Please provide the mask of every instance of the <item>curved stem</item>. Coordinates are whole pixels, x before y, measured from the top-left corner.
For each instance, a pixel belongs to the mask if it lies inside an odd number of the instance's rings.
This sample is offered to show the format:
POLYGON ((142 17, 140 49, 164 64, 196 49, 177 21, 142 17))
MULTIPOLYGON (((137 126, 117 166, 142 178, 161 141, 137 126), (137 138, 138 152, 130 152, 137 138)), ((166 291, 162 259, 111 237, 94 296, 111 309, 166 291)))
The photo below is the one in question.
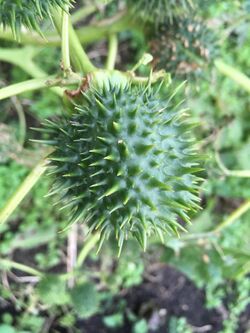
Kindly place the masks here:
POLYGON ((14 193, 7 202, 5 206, 0 210, 0 224, 5 223, 10 216, 13 212, 18 206, 24 198, 29 192, 32 188, 37 182, 45 171, 46 169, 46 160, 43 159, 39 164, 35 166, 35 167, 25 179, 14 193))
POLYGON ((243 178, 250 178, 250 170, 231 170, 227 169, 227 168, 222 161, 218 151, 216 151, 215 154, 215 158, 218 165, 220 169, 221 169, 224 174, 224 175, 229 176, 243 178))
POLYGON ((0 264, 3 270, 4 269, 13 269, 13 268, 29 274, 32 275, 39 277, 42 277, 43 275, 42 273, 35 269, 26 265, 22 264, 6 259, 0 259, 0 264))
POLYGON ((111 70, 113 70, 115 67, 116 58, 118 49, 118 39, 116 34, 111 34, 109 38, 109 47, 107 60, 106 65, 106 69, 111 70))

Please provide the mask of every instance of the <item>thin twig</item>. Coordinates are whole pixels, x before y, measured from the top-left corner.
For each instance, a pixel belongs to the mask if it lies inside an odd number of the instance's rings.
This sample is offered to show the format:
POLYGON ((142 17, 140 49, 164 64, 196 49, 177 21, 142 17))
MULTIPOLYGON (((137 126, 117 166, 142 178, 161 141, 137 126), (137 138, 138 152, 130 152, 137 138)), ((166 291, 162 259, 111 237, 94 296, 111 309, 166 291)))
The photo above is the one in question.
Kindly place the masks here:
MULTIPOLYGON (((79 225, 75 224, 71 227, 69 234, 68 232, 68 237, 67 256, 67 272, 69 273, 73 272, 76 264, 77 256, 77 240, 78 230, 78 226, 79 225)), ((75 282, 74 277, 73 275, 69 277, 68 282, 68 287, 70 288, 74 287, 75 282)))
POLYGON ((12 96, 11 99, 15 107, 19 120, 19 143, 22 148, 23 146, 25 141, 26 133, 26 121, 24 111, 22 105, 16 96, 12 96))

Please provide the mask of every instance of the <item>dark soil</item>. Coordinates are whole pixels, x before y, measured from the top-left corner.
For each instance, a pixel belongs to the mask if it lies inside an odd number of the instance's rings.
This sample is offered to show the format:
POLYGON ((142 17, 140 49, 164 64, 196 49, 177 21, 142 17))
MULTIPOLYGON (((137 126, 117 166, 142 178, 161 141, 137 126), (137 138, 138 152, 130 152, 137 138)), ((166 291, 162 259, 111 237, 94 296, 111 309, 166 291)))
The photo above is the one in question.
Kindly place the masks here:
MULTIPOLYGON (((170 317, 185 317, 195 332, 201 331, 203 327, 203 332, 211 332, 215 333, 220 331, 222 327, 222 316, 220 312, 216 310, 210 310, 206 309, 204 292, 198 289, 190 280, 177 270, 169 266, 164 265, 156 267, 149 272, 143 283, 139 286, 129 289, 122 298, 126 300, 128 309, 139 318, 147 319, 150 329, 149 333, 166 333, 170 317)), ((124 327, 114 329, 106 328, 102 321, 102 317, 98 315, 93 317, 88 320, 78 322, 78 327, 82 333, 108 333, 112 332, 119 333, 128 333, 132 332, 132 324, 126 317, 124 327)), ((116 313, 117 309, 113 308, 113 313, 116 313)), ((117 299, 117 304, 120 302, 117 299)))

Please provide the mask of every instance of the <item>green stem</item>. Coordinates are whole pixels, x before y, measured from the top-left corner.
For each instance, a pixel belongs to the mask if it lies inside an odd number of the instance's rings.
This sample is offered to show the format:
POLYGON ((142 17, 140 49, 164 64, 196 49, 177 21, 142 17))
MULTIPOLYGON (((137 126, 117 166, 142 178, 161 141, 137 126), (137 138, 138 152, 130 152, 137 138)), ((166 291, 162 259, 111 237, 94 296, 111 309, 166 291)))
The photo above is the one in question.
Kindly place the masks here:
POLYGON ((238 219, 245 213, 250 209, 250 200, 248 200, 244 203, 238 208, 231 213, 226 220, 225 220, 214 229, 213 232, 215 233, 219 232, 233 223, 238 219))
POLYGON ((216 60, 215 63, 215 65, 220 72, 233 80, 246 90, 246 91, 250 93, 250 78, 249 78, 244 74, 238 70, 234 68, 229 65, 225 64, 222 60, 216 60))
POLYGON ((62 10, 62 38, 61 36, 62 42, 62 51, 63 67, 66 77, 71 71, 70 59, 69 44, 69 8, 64 9, 66 10, 62 10))
MULTIPOLYGON (((68 22, 69 44, 71 60, 77 70, 87 74, 95 70, 96 69, 89 59, 87 55, 82 47, 77 35, 75 32, 71 22, 68 22)), ((59 35, 62 35, 61 17, 58 11, 54 11, 53 16, 53 20, 59 35)))
POLYGON ((72 60, 73 61, 77 64, 77 68, 82 72, 86 74, 87 74, 96 70, 95 66, 92 64, 84 50, 78 37, 74 30, 72 25, 70 25, 69 30, 70 45, 72 60))
POLYGON ((1 89, 0 90, 0 100, 23 93, 29 91, 57 86, 64 86, 66 87, 70 85, 75 85, 79 83, 79 80, 74 79, 64 80, 61 78, 56 78, 52 76, 51 77, 34 79, 21 82, 21 83, 14 84, 1 89))
POLYGON ((250 170, 231 170, 227 169, 223 162, 222 162, 221 158, 219 154, 220 153, 216 151, 215 154, 215 158, 217 163, 219 167, 226 176, 236 177, 243 178, 250 178, 250 170))
POLYGON ((118 49, 118 39, 116 34, 111 34, 109 37, 109 47, 107 60, 106 65, 106 69, 111 70, 113 70, 115 67, 116 58, 118 49))
POLYGON ((81 8, 71 15, 71 20, 72 24, 75 24, 82 20, 93 13, 97 10, 97 8, 95 4, 92 4, 88 6, 83 6, 85 7, 81 8))
POLYGON ((235 210, 223 221, 214 229, 210 231, 202 233, 194 233, 189 235, 185 235, 181 237, 181 240, 192 240, 204 238, 204 239, 208 238, 212 238, 212 239, 216 236, 218 236, 221 231, 232 224, 250 209, 250 200, 248 200, 235 210))
POLYGON ((7 269, 8 270, 12 269, 16 269, 21 271, 38 277, 42 277, 43 275, 42 273, 37 270, 30 267, 26 265, 22 264, 6 259, 0 259, 0 264, 3 269, 7 269))
POLYGON ((101 40, 104 39, 113 34, 116 34, 120 32, 128 30, 130 31, 132 30, 141 31, 141 27, 137 25, 136 25, 134 21, 131 21, 130 17, 125 13, 123 16, 119 16, 116 20, 112 20, 111 22, 99 23, 98 25, 94 26, 90 26, 79 28, 76 32, 80 41, 83 45, 87 45, 101 40))
POLYGON ((35 55, 40 51, 39 47, 30 46, 26 46, 22 48, 7 49, 9 48, 0 48, 0 60, 3 61, 7 62, 19 67, 27 73, 32 76, 36 78, 40 77, 44 77, 48 76, 47 74, 36 65, 34 64, 32 60, 35 55))
POLYGON ((45 171, 46 169, 46 160, 43 159, 30 173, 21 184, 15 192, 9 199, 6 204, 0 211, 0 224, 5 223, 10 216, 13 212, 18 206, 24 198, 29 192, 32 188, 37 182, 45 171))
POLYGON ((0 92, 0 100, 23 93, 29 91, 45 88, 49 86, 48 84, 48 80, 51 80, 55 78, 51 77, 46 79, 43 78, 35 79, 24 81, 20 83, 14 84, 1 89, 0 92))
MULTIPOLYGON (((32 77, 37 78, 41 78, 46 77, 49 75, 41 69, 33 62, 33 58, 40 50, 41 49, 33 46, 26 46, 22 48, 8 49, 6 49, 0 48, 0 60, 3 61, 10 63, 21 68, 21 69, 32 77), (25 61, 22 60, 25 59, 25 61)), ((60 97, 63 96, 63 89, 58 87, 52 87, 51 90, 60 97)))
MULTIPOLYGON (((87 45, 104 39, 113 33, 118 33, 122 31, 129 30, 133 30, 140 31, 143 29, 134 23, 125 13, 124 15, 108 23, 83 27, 76 30, 76 34, 79 40, 82 45, 87 45)), ((47 46, 60 46, 60 37, 53 32, 48 32, 46 35, 46 39, 41 37, 38 33, 28 33, 24 32, 20 34, 20 39, 22 44, 36 45, 47 46)), ((12 33, 9 29, 4 31, 0 29, 0 39, 16 42, 13 37, 12 33)), ((54 18, 54 22, 57 27, 57 23, 60 29, 60 22, 56 22, 56 18, 54 18)))
POLYGON ((89 238, 84 245, 84 246, 79 254, 77 261, 77 265, 76 266, 77 268, 81 267, 83 263, 87 257, 90 251, 92 250, 99 240, 100 236, 98 233, 96 233, 89 238))

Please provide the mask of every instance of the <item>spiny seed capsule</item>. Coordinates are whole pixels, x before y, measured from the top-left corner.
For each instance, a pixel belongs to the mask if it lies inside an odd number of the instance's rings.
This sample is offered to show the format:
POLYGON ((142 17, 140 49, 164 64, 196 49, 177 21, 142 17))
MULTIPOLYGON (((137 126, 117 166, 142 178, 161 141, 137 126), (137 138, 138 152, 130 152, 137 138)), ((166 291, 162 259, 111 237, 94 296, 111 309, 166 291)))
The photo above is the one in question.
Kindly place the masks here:
POLYGON ((131 11, 136 17, 140 17, 144 22, 162 23, 166 21, 171 21, 175 18, 179 18, 193 10, 195 7, 195 2, 198 0, 192 1, 194 0, 136 0, 138 1, 131 0, 127 0, 128 6, 131 11))
POLYGON ((218 52, 216 37, 214 33, 203 23, 197 19, 183 18, 185 19, 176 19, 171 23, 161 24, 157 30, 148 38, 152 40, 149 43, 151 53, 154 57, 154 65, 156 69, 164 69, 168 72, 172 73, 176 76, 199 74, 216 56, 218 52))
POLYGON ((98 88, 91 88, 83 94, 81 102, 76 108, 72 116, 59 119, 54 122, 47 120, 45 127, 51 138, 46 143, 55 147, 53 153, 49 156, 54 182, 51 193, 59 193, 61 206, 69 209, 71 222, 84 221, 88 224, 90 231, 99 230, 101 243, 112 234, 117 238, 120 252, 124 241, 132 234, 137 240, 145 250, 148 236, 154 233, 158 234, 162 239, 165 233, 176 233, 184 229, 178 218, 190 223, 190 214, 199 208, 198 188, 200 179, 194 174, 201 170, 199 162, 200 156, 196 153, 195 140, 190 130, 194 125, 188 120, 186 112, 173 102, 174 91, 169 87, 168 96, 162 93, 161 87, 143 86, 135 86, 129 83, 125 85, 110 81, 108 85, 98 88))
POLYGON ((40 31, 39 24, 42 18, 47 18, 51 16, 51 9, 58 6, 62 8, 66 5, 70 5, 70 0, 8 0, 0 0, 0 24, 5 28, 10 27, 15 37, 18 37, 22 26, 24 26, 32 30, 40 31))

